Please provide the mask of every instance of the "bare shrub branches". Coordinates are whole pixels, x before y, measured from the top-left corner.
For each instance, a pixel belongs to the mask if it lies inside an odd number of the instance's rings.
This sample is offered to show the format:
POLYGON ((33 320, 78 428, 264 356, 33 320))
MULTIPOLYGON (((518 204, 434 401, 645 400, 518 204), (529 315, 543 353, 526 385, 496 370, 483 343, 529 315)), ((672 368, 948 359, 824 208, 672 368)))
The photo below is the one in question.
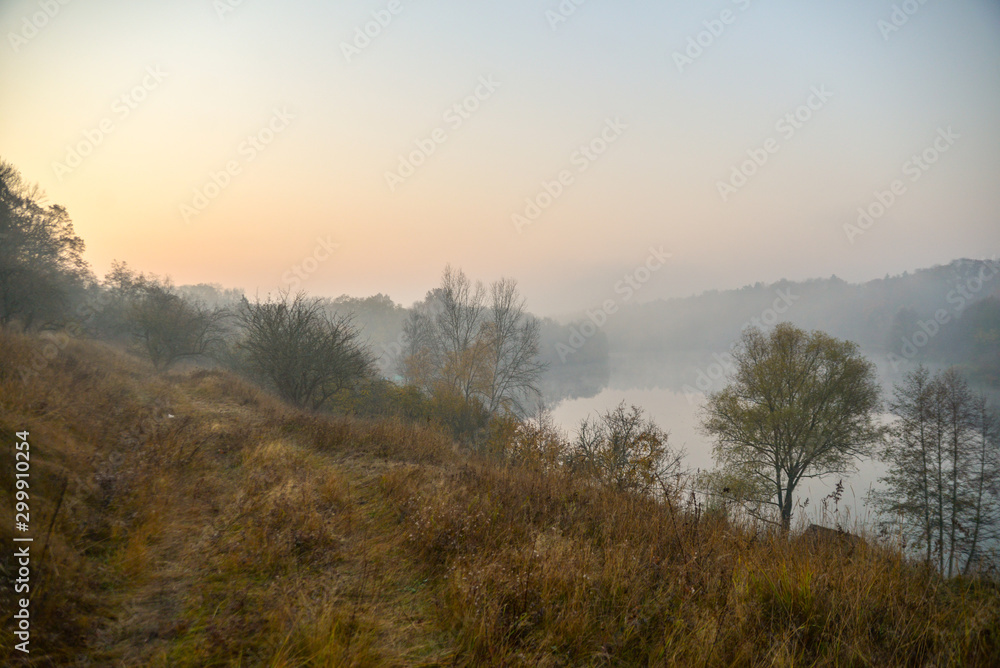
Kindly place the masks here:
POLYGON ((318 409, 337 392, 374 373, 375 360, 348 316, 331 316, 326 313, 321 300, 309 299, 302 292, 290 299, 286 292, 275 299, 243 301, 238 316, 244 331, 236 346, 247 368, 270 385, 285 399, 298 406, 318 409))

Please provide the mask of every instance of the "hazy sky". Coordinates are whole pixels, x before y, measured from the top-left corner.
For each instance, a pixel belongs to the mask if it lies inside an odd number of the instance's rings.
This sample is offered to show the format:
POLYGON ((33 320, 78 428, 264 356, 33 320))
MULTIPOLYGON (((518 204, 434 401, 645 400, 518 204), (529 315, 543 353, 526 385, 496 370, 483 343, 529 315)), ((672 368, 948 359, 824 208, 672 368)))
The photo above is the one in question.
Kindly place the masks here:
POLYGON ((615 283, 648 263, 654 248, 671 254, 634 295, 640 301, 756 282, 824 276, 862 280, 966 257, 991 257, 1000 252, 1000 3, 981 1, 909 0, 645 2, 600 0, 455 2, 432 1, 176 0, 165 2, 6 0, 0 6, 0 155, 69 210, 98 275, 116 258, 181 283, 213 282, 265 292, 291 286, 326 295, 386 293, 406 305, 424 295, 449 261, 476 278, 516 277, 533 312, 556 313, 593 306, 614 295, 615 283), (857 228, 859 206, 877 215, 857 228))

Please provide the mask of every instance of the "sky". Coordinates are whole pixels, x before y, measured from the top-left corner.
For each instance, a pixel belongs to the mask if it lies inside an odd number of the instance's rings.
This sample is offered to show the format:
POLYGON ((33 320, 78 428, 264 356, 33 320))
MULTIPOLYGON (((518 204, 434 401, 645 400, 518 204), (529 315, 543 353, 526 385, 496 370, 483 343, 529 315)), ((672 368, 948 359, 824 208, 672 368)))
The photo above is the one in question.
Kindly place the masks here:
POLYGON ((755 283, 831 276, 858 282, 968 257, 987 258, 1000 254, 1000 2, 912 0, 641 2, 626 0, 479 1, 387 0, 330 3, 310 0, 181 0, 142 3, 110 0, 4 0, 0 5, 0 155, 69 211, 99 277, 116 259, 183 284, 211 282, 262 294, 288 288, 325 296, 386 294, 407 306, 437 284, 447 262, 477 279, 516 278, 531 312, 560 316, 607 300, 624 276, 635 279, 637 302, 755 283))

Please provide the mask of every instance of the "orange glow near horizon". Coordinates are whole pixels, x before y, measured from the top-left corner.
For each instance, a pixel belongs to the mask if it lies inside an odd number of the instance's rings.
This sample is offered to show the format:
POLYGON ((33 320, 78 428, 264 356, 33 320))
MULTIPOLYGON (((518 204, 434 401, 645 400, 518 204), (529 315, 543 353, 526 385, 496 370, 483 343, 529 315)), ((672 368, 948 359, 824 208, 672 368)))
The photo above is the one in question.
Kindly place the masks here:
POLYGON ((833 8, 733 2, 736 21, 679 72, 675 57, 715 14, 710 8, 623 7, 592 2, 554 29, 534 3, 516 2, 497 7, 409 4, 348 62, 343 47, 381 4, 332 8, 316 2, 245 3, 219 17, 210 3, 189 1, 151 7, 107 0, 66 5, 29 39, 11 42, 37 7, 29 2, 7 3, 0 16, 8 41, 0 69, 8 93, 0 103, 0 155, 69 210, 98 276, 116 259, 183 283, 209 282, 263 292, 281 289, 286 274, 325 240, 338 246, 302 286, 323 295, 386 293, 405 305, 424 296, 448 261, 483 279, 517 277, 533 311, 556 314, 589 307, 654 245, 673 252, 672 262, 641 295, 643 300, 785 278, 837 275, 857 281, 964 257, 996 256, 998 195, 1000 37, 994 30, 1000 10, 987 2, 926 6, 902 29, 884 35, 879 26, 892 4, 851 2, 833 8), (844 228, 902 173, 904 162, 933 144, 937 130, 951 126, 960 137, 861 237, 850 239, 844 228), (723 202, 719 187, 770 141, 775 148, 723 202), (786 115, 800 112, 819 85, 833 92, 788 134, 786 115), (519 230, 511 218, 533 210, 540 214, 519 230), (624 129, 609 142, 600 135, 615 119, 624 129))

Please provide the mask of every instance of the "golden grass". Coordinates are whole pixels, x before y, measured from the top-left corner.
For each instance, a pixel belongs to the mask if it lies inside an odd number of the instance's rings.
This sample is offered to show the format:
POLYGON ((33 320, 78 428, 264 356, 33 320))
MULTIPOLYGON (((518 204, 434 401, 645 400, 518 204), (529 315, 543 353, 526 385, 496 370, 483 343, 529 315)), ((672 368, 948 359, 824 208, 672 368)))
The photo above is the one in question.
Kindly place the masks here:
MULTIPOLYGON (((943 581, 874 541, 848 546, 757 533, 714 516, 605 489, 549 466, 508 465, 459 451, 441 430, 397 419, 369 420, 308 414, 292 409, 228 372, 197 370, 157 377, 148 365, 101 343, 70 341, 26 380, 18 370, 36 358, 37 340, 0 330, 0 435, 8 444, 17 430, 32 431, 32 509, 36 537, 47 526, 66 487, 32 594, 32 655, 13 653, 10 618, 2 619, 0 662, 23 665, 283 666, 578 665, 782 666, 809 665, 1000 665, 1000 598, 994 583, 967 579, 943 581)), ((0 472, 0 542, 11 546, 11 461, 6 454, 0 472)), ((11 549, 2 556, 5 596, 10 596, 11 549)))

